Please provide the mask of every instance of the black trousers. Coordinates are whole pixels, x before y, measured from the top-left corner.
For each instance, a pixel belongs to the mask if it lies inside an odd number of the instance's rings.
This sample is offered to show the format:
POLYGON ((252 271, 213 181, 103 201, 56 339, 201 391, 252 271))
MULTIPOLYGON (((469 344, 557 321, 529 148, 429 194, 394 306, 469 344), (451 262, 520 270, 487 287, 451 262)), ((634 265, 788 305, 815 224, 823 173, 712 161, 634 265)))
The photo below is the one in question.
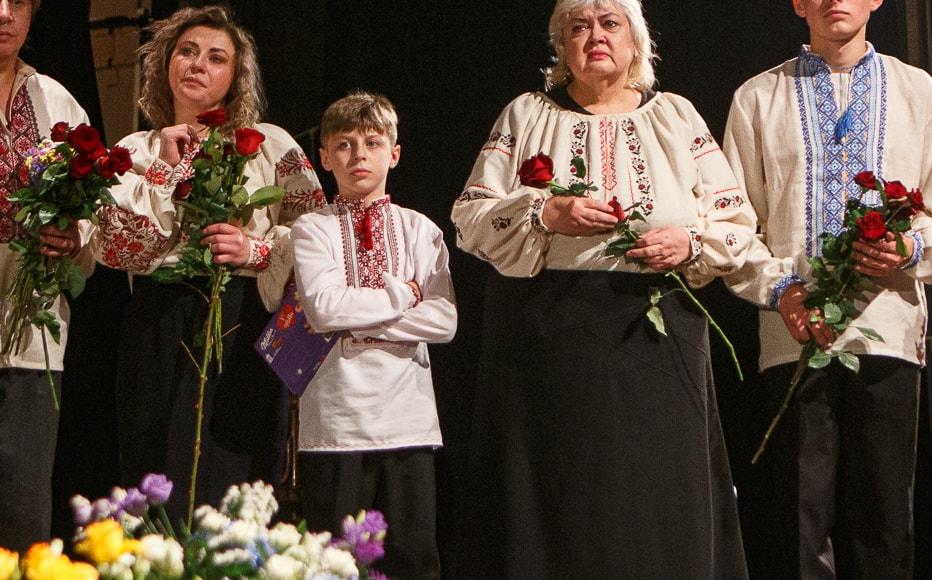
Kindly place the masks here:
MULTIPOLYGON (((745 543, 752 578, 817 580, 839 578, 911 580, 913 561, 913 494, 916 454, 919 366, 900 360, 875 356, 861 356, 861 372, 854 374, 835 361, 824 369, 806 371, 793 403, 746 486, 738 489, 739 507, 745 527, 745 543)), ((765 426, 783 397, 796 363, 771 368, 763 373, 771 401, 759 423, 765 426)))
MULTIPOLYGON (((22 553, 32 543, 49 540, 51 513, 51 482, 60 413, 53 408, 51 389, 44 370, 0 369, 0 546, 22 553)), ((60 386, 61 372, 54 372, 53 379, 60 386)))
MULTIPOLYGON (((206 305, 199 291, 186 284, 160 285, 144 277, 136 277, 122 332, 116 384, 116 403, 122 485, 134 486, 149 472, 165 473, 175 484, 167 508, 173 524, 186 515, 194 444, 198 382, 197 372, 181 345, 182 340, 191 348, 206 316, 206 305)), ((198 475, 196 506, 208 503, 216 507, 230 485, 261 480, 277 486, 282 476, 287 425, 287 390, 253 348, 254 342, 271 316, 262 306, 254 279, 233 276, 223 296, 223 327, 230 332, 224 340, 223 372, 218 374, 214 367, 206 384, 201 456, 198 475)))
POLYGON ((388 527, 385 544, 385 557, 371 565, 394 580, 435 580, 441 577, 436 535, 436 493, 433 451, 424 447, 397 450, 337 453, 302 452, 300 458, 302 501, 309 529, 316 531, 328 530, 339 536, 341 528, 340 524, 347 514, 355 516, 361 509, 377 509, 384 514, 388 527))

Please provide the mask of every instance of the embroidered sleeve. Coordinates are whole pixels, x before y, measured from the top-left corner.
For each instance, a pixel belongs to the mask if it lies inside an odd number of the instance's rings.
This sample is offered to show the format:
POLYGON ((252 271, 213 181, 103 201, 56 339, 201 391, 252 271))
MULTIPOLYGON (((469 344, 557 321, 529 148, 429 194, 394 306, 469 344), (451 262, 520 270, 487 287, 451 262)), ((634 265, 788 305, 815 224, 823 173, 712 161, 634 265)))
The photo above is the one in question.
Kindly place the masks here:
POLYGON ((160 257, 167 248, 169 238, 160 233, 160 228, 151 222, 149 218, 115 206, 105 206, 101 211, 98 259, 108 267, 139 273, 150 273, 158 266, 160 257))
POLYGON ((691 254, 687 261, 687 262, 692 262, 698 259, 702 252, 702 236, 700 233, 698 228, 694 226, 686 226, 684 229, 689 237, 691 249, 691 254))
POLYGON ((698 221, 691 226, 691 239, 694 259, 687 265, 686 275, 692 285, 700 286, 709 282, 714 277, 732 273, 743 263, 747 252, 754 239, 756 220, 753 210, 719 146, 706 127, 705 123, 692 106, 683 103, 681 113, 689 129, 686 139, 680 146, 688 148, 696 168, 698 178, 693 188, 698 214, 698 221))
POLYGON ((271 240, 266 238, 250 238, 249 242, 250 246, 249 256, 246 267, 259 271, 265 270, 270 266, 272 253, 272 247, 271 240))
POLYGON ((290 226, 300 215, 325 206, 326 199, 315 171, 309 159, 295 144, 293 148, 289 149, 277 162, 275 166, 276 183, 286 191, 282 203, 281 221, 282 225, 290 226))
MULTIPOLYGON (((540 189, 520 185, 517 172, 522 162, 522 132, 529 131, 527 113, 522 111, 522 102, 530 98, 524 95, 512 102, 501 114, 486 143, 482 146, 464 190, 453 205, 452 218, 457 230, 457 243, 460 248, 490 262, 501 273, 512 276, 533 276, 543 268, 551 236, 541 217, 544 205, 549 194, 540 189)), ((527 156, 542 152, 534 151, 527 156)))
POLYGON ((914 247, 912 255, 909 260, 902 265, 900 269, 912 269, 916 267, 922 259, 924 252, 924 245, 922 237, 918 232, 910 230, 904 233, 904 236, 909 236, 914 242, 914 247))

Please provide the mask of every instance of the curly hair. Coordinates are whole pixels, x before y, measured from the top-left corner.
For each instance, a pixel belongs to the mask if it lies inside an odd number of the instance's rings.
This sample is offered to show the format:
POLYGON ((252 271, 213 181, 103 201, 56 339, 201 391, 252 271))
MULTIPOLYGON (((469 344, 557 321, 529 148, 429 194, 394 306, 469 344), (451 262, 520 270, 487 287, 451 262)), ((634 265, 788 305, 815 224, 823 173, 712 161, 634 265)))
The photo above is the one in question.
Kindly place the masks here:
POLYGON ((635 49, 635 57, 630 66, 627 81, 628 86, 642 92, 651 89, 656 82, 653 65, 655 59, 654 46, 644 17, 640 0, 557 0, 553 13, 549 22, 549 34, 556 56, 556 62, 554 66, 544 70, 547 89, 570 82, 573 78, 565 59, 565 43, 563 29, 569 15, 575 11, 587 8, 602 8, 614 6, 621 9, 629 22, 635 49))
POLYGON ((175 124, 172 92, 168 80, 168 69, 172 54, 179 39, 186 30, 198 26, 225 31, 229 36, 235 48, 233 82, 222 104, 227 113, 228 121, 223 127, 224 132, 237 128, 255 125, 263 114, 265 106, 265 97, 259 69, 255 43, 251 35, 234 22, 230 13, 226 8, 218 6, 207 6, 200 8, 182 8, 169 17, 155 22, 148 28, 152 34, 151 40, 140 47, 138 52, 143 61, 143 84, 138 104, 152 128, 157 130, 175 124))

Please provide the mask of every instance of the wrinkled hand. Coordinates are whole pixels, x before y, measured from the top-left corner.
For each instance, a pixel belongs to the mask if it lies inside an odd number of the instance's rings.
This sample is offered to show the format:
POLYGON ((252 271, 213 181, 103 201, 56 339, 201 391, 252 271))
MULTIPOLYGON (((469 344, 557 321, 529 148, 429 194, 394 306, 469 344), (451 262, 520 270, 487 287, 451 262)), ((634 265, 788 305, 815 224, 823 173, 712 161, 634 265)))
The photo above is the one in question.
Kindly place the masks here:
POLYGON ((616 225, 617 219, 614 215, 611 206, 604 202, 585 197, 569 196, 552 196, 546 201, 542 214, 543 221, 547 228, 557 233, 569 236, 590 236, 608 232, 616 225))
POLYGON ((225 223, 217 223, 205 227, 202 231, 203 235, 202 244, 209 245, 215 264, 225 264, 237 268, 244 266, 248 261, 250 254, 250 239, 241 229, 233 225, 225 223))
POLYGON ((636 243, 636 247, 627 252, 626 256, 633 259, 643 259, 645 265, 656 271, 664 271, 671 270, 691 257, 692 249, 688 233, 683 228, 672 226, 666 226, 645 232, 636 243))
POLYGON ((830 347, 835 337, 833 329, 823 321, 814 323, 810 320, 813 312, 821 314, 818 310, 811 311, 805 307, 804 302, 808 294, 807 290, 800 284, 794 284, 787 289, 780 298, 778 309, 789 332, 794 340, 802 344, 807 342, 813 337, 821 350, 830 347))
POLYGON ((185 148, 191 144, 199 141, 196 131, 190 126, 186 124, 181 124, 163 128, 160 132, 160 146, 158 158, 173 168, 179 164, 184 154, 185 148))
POLYGON ((884 239, 871 242, 858 240, 853 243, 853 255, 856 262, 855 271, 873 277, 882 277, 886 276, 908 261, 914 252, 915 241, 909 236, 903 236, 903 241, 906 248, 907 257, 901 257, 897 251, 894 234, 887 232, 884 239))
POLYGON ((40 253, 45 256, 53 258, 72 257, 80 251, 81 247, 80 233, 75 222, 71 222, 67 228, 63 230, 52 224, 48 224, 40 228, 40 253))

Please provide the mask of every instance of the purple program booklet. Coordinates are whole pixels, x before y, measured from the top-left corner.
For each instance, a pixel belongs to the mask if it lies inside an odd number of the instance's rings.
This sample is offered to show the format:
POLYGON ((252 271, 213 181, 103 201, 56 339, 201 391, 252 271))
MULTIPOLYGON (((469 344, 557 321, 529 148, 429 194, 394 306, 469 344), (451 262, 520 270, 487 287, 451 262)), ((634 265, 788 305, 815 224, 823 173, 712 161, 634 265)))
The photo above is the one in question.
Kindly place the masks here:
POLYGON ((321 334, 310 332, 306 327, 306 320, 295 285, 292 281, 287 287, 281 305, 260 335, 254 346, 260 355, 294 395, 300 397, 336 342, 339 333, 321 334))

